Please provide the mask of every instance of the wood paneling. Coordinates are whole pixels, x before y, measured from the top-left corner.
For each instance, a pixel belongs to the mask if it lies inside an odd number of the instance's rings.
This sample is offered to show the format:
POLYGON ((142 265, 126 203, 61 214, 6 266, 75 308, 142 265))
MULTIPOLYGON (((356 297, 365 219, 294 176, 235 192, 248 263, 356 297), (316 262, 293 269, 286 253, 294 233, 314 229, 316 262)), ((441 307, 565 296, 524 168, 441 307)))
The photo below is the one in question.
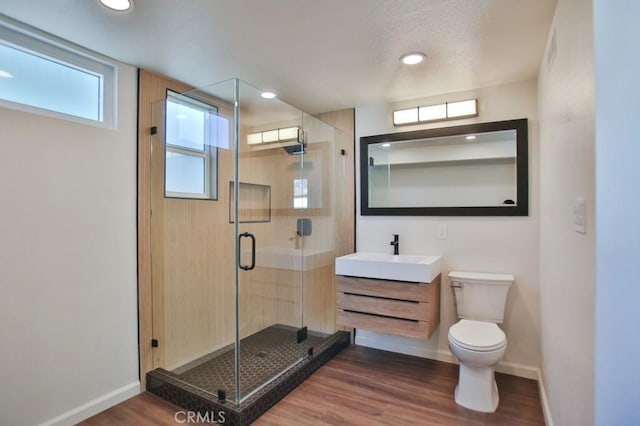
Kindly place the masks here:
POLYGON ((368 313, 405 319, 412 319, 425 321, 429 320, 428 309, 429 304, 424 302, 417 302, 378 298, 344 293, 338 293, 337 305, 340 309, 368 313))
POLYGON ((327 333, 332 333, 336 331, 336 312, 335 308, 336 304, 335 279, 333 262, 323 267, 305 272, 303 277, 304 287, 303 301, 304 309, 304 324, 311 330, 327 333))
POLYGON ((139 70, 138 139, 138 287, 139 319, 139 340, 141 383, 141 388, 145 389, 145 373, 153 368, 153 355, 151 343, 153 336, 153 305, 151 247, 151 175, 152 169, 151 156, 152 136, 150 131, 154 103, 165 98, 167 86, 179 91, 189 90, 189 87, 181 83, 172 81, 144 70, 139 70))
MULTIPOLYGON (((299 167, 300 157, 288 155, 283 149, 246 150, 241 153, 241 181, 270 185, 272 200, 272 224, 247 224, 246 229, 259 235, 259 247, 301 247, 300 240, 295 235, 297 217, 306 217, 313 220, 313 235, 304 239, 304 248, 325 250, 333 246, 334 257, 354 252, 353 155, 354 151, 353 128, 353 109, 318 115, 322 120, 343 130, 335 142, 311 134, 306 156, 307 168, 301 173, 299 167), (293 191, 293 180, 304 176, 309 179, 311 193, 321 193, 321 198, 310 198, 310 209, 292 209, 293 191)), ((311 330, 330 333, 336 330, 336 302, 335 279, 332 263, 324 267, 304 272, 258 268, 248 273, 241 273, 241 336, 247 335, 258 330, 264 324, 280 323, 295 326, 306 325, 311 330)), ((313 124, 306 130, 324 132, 323 126, 313 124)))
POLYGON ((337 207, 335 211, 335 222, 336 230, 334 248, 336 257, 352 253, 356 251, 355 244, 355 109, 346 109, 318 114, 316 117, 340 130, 335 146, 335 151, 330 158, 335 159, 335 167, 333 176, 334 182, 332 189, 335 193, 335 197, 337 201, 337 207))
MULTIPOLYGON (((355 110, 351 108, 318 114, 316 117, 338 129, 334 146, 334 151, 330 153, 329 157, 333 162, 332 177, 333 183, 331 189, 335 202, 335 207, 333 211, 334 221, 333 250, 336 257, 352 253, 356 251, 355 242, 355 110)), ((327 327, 320 327, 327 332, 334 331, 337 325, 336 316, 336 277, 333 273, 334 269, 332 264, 331 271, 331 279, 322 286, 318 285, 313 288, 324 293, 310 305, 323 312, 312 316, 316 318, 323 317, 322 325, 326 323, 327 327)), ((315 296, 313 291, 305 296, 311 298, 315 296)))
MULTIPOLYGON (((233 151, 218 149, 218 201, 164 198, 163 105, 167 89, 179 92, 191 90, 189 85, 140 69, 139 80, 138 196, 139 312, 140 373, 143 390, 146 372, 156 367, 172 369, 233 341, 235 334, 235 245, 234 225, 229 223, 229 182, 233 180, 233 151), (159 340, 159 348, 151 348, 151 338, 159 340), (151 135, 150 126, 157 126, 158 134, 151 135)), ((305 247, 325 249, 334 245, 336 255, 354 252, 353 165, 353 109, 322 114, 322 119, 341 128, 345 136, 335 143, 321 143, 310 147, 308 158, 317 168, 311 171, 314 181, 322 180, 322 207, 300 212, 291 209, 292 176, 296 176, 295 163, 300 158, 288 155, 282 149, 252 152, 241 146, 240 181, 271 186, 272 222, 241 224, 241 232, 248 231, 259 236, 258 247, 295 247, 290 238, 295 232, 296 215, 314 219, 314 235, 305 239, 305 247)), ((300 324, 303 310, 305 323, 313 330, 331 332, 335 330, 335 281, 332 265, 295 276, 281 276, 292 271, 278 272, 278 285, 255 286, 252 282, 269 280, 269 274, 260 277, 260 271, 240 272, 241 336, 275 323, 300 324), (303 288, 290 284, 304 282, 303 288)), ((220 113, 233 119, 230 104, 209 97, 219 108, 220 113)), ((240 141, 246 140, 247 129, 240 127, 240 141)))
POLYGON ((339 292, 357 294, 402 300, 421 301, 428 302, 431 290, 428 284, 423 284, 364 278, 347 276, 338 276, 337 283, 339 292))
MULTIPOLYGON (((238 218, 240 223, 271 222, 271 186, 265 185, 249 184, 241 182, 239 186, 239 191, 240 199, 238 202, 238 218)), ((229 198, 228 202, 229 208, 229 220, 231 223, 235 221, 234 212, 235 201, 234 194, 235 190, 234 186, 234 182, 229 182, 229 198)))
POLYGON ((421 339, 429 339, 439 324, 440 300, 440 274, 430 283, 411 283, 355 277, 337 276, 338 301, 337 306, 337 325, 358 328, 421 339))
MULTIPOLYGON (((143 389, 145 373, 156 367, 171 369, 231 342, 234 335, 234 288, 232 284, 234 256, 228 245, 234 245, 233 226, 228 224, 228 188, 223 184, 232 178, 231 151, 220 149, 218 153, 218 201, 164 198, 164 100, 168 89, 178 92, 184 92, 193 89, 186 84, 140 69, 139 78, 138 206, 139 234, 139 281, 140 369, 143 389), (159 340, 159 347, 151 348, 151 338, 159 340), (149 129, 155 125, 159 133, 152 135, 149 129)), ((229 116, 230 107, 222 101, 211 99, 219 108, 221 114, 229 116)))
POLYGON ((429 331, 428 335, 430 337, 440 323, 440 312, 441 290, 441 275, 439 275, 430 283, 431 287, 431 294, 429 295, 430 303, 428 313, 429 331))
POLYGON ((333 265, 329 264, 319 268, 303 271, 258 267, 249 274, 244 274, 241 283, 241 298, 242 303, 240 307, 241 331, 241 336, 247 336, 273 324, 281 324, 297 327, 307 326, 310 330, 331 333, 335 332, 335 292, 330 284, 333 273, 333 265))
MULTIPOLYGON (((152 176, 151 189, 152 215, 152 277, 154 297, 154 337, 159 340, 160 346, 154 349, 154 367, 162 367, 171 370, 232 342, 235 336, 235 289, 233 283, 235 259, 234 244, 234 227, 228 223, 228 198, 220 198, 227 195, 227 186, 223 184, 233 178, 233 151, 218 148, 217 174, 219 197, 217 201, 194 199, 164 198, 164 103, 157 101, 152 109, 151 124, 158 127, 158 133, 152 136, 152 176)), ((231 105, 211 97, 208 102, 218 107, 218 112, 233 121, 231 105)))
MULTIPOLYGON (((454 400, 454 392, 458 377, 458 365, 351 345, 326 364, 256 421, 255 426, 312 425, 465 425, 473 426, 502 425, 540 426, 545 425, 536 381, 504 374, 496 373, 496 380, 500 394, 500 401, 497 411, 491 414, 475 412, 457 405, 454 400)), ((152 395, 144 393, 128 400, 85 421, 80 425, 87 426, 119 425, 124 426, 172 426, 176 424, 175 413, 181 409, 152 395)))
POLYGON ((390 334, 398 335, 418 339, 426 339, 429 335, 429 323, 424 321, 415 321, 367 314, 355 312, 351 312, 338 309, 337 314, 337 324, 355 328, 360 328, 390 334))

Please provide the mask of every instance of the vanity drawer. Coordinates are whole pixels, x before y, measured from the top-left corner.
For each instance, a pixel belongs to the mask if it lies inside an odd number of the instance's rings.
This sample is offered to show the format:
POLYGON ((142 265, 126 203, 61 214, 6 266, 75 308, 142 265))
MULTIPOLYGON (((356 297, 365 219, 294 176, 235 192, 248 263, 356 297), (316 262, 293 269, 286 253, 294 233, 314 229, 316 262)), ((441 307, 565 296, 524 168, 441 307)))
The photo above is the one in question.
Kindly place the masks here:
POLYGON ((337 299, 337 307, 343 310, 374 314, 397 318, 428 321, 428 313, 429 303, 379 298, 339 292, 337 299))
MULTIPOLYGON (((429 301, 432 288, 432 284, 402 282, 337 275, 337 292, 356 294, 400 300, 419 301, 425 302, 429 301)), ((436 276, 436 281, 440 278, 436 276)))
POLYGON ((427 339, 432 334, 432 325, 430 326, 429 322, 408 320, 396 318, 392 318, 362 313, 346 311, 338 309, 337 314, 337 325, 356 328, 360 328, 373 331, 419 339, 427 339))
POLYGON ((342 326, 363 329, 421 339, 427 339, 432 335, 440 320, 440 274, 429 283, 413 283, 337 275, 337 325, 342 326))

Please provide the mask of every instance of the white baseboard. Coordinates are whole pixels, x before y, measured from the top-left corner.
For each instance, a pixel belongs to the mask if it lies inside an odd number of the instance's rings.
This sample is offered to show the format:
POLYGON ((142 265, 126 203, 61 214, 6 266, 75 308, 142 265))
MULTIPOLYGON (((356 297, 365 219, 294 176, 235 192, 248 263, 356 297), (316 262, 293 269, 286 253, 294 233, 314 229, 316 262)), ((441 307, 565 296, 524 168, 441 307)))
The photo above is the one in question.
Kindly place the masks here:
POLYGON ((539 372, 538 368, 530 366, 520 364, 505 362, 500 362, 496 367, 496 371, 501 373, 508 374, 529 379, 535 380, 537 381, 539 376, 539 372))
MULTIPOLYGON (((425 358, 456 364, 459 362, 451 352, 447 350, 436 350, 426 347, 424 342, 402 337, 364 331, 359 331, 356 335, 355 344, 368 347, 425 358)), ((546 426, 553 426, 549 405, 540 369, 532 366, 506 362, 501 362, 496 367, 497 372, 508 374, 529 379, 536 380, 538 384, 541 403, 546 426)))
MULTIPOLYGON (((458 362, 451 352, 447 350, 435 350, 431 348, 427 348, 422 341, 397 336, 385 335, 379 333, 365 332, 360 332, 356 334, 355 344, 363 346, 425 358, 451 363, 457 364, 458 362)), ((506 362, 501 362, 496 367, 497 372, 513 375, 534 380, 538 380, 539 375, 538 368, 525 365, 506 362)))
POLYGON ((544 417, 546 426, 554 426, 553 420, 552 420, 550 408, 548 399, 546 393, 541 371, 538 369, 538 378, 537 378, 541 403, 544 417))
POLYGON ((39 426, 72 426, 90 417, 115 405, 140 393, 140 382, 136 381, 86 403, 43 423, 39 426))

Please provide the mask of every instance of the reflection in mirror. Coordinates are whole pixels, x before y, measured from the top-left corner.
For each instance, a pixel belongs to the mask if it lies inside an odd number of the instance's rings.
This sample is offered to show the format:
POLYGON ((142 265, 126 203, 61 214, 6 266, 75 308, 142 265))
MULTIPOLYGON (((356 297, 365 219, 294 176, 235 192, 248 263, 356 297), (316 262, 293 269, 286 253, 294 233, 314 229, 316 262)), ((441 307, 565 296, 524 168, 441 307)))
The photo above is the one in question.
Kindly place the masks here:
POLYGON ((475 135, 462 135, 430 138, 369 145, 370 168, 369 173, 369 206, 374 207, 498 206, 504 205, 510 200, 516 200, 516 130, 506 130, 475 135))
POLYGON ((361 181, 362 215, 528 215, 527 166, 527 120, 511 121, 479 124, 366 137, 361 138, 361 181))

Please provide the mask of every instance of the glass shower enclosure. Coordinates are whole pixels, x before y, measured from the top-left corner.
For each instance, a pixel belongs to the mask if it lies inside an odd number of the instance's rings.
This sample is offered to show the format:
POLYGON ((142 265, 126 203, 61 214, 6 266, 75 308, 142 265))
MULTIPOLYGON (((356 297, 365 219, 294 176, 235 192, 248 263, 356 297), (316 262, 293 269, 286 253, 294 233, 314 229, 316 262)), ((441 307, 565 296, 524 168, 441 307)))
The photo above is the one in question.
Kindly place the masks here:
POLYGON ((311 359, 335 341, 334 221, 336 205, 333 189, 334 168, 343 134, 331 126, 277 99, 264 99, 258 89, 237 79, 233 79, 185 93, 167 92, 166 99, 152 106, 151 235, 153 310, 153 373, 148 385, 151 391, 157 381, 181 386, 206 399, 231 404, 237 407, 267 391, 269 386, 311 359))

